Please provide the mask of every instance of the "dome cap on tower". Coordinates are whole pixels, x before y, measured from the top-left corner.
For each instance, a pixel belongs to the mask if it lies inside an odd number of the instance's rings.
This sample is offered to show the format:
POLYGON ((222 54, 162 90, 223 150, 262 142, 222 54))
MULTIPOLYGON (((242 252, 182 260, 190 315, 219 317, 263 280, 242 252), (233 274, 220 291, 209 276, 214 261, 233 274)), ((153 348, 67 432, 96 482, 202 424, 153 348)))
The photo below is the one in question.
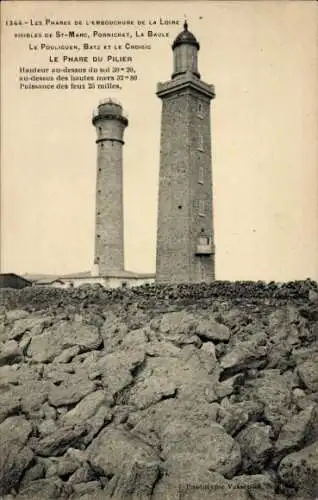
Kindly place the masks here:
POLYGON ((186 20, 184 23, 184 29, 176 38, 173 43, 172 47, 173 51, 177 46, 185 44, 196 46, 199 51, 200 46, 194 35, 189 31, 188 30, 188 25, 186 20))

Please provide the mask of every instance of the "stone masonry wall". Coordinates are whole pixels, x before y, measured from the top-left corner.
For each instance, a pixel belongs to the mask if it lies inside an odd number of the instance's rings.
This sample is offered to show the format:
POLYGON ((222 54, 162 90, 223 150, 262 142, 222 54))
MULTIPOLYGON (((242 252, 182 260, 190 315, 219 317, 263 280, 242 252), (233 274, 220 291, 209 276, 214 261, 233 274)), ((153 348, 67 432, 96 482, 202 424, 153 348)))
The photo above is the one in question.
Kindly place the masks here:
POLYGON ((94 115, 93 124, 96 128, 97 140, 97 164, 96 187, 95 224, 95 253, 94 264, 97 264, 100 276, 124 270, 124 250, 123 205, 123 140, 124 130, 128 123, 123 114, 121 105, 108 101, 100 104, 97 111, 94 115))
POLYGON ((157 234, 157 255, 156 278, 157 282, 172 282, 180 280, 187 281, 189 277, 189 259, 190 229, 189 225, 190 215, 190 179, 188 174, 190 150, 189 121, 189 99, 186 93, 179 93, 163 99, 162 108, 159 186, 158 223, 157 234))
POLYGON ((122 144, 117 141, 103 141, 98 144, 97 180, 96 193, 96 217, 95 240, 95 257, 99 259, 99 268, 100 274, 104 274, 124 269, 123 199, 122 144))
POLYGON ((211 147, 210 120, 210 100, 189 87, 163 97, 161 132, 158 221, 157 238, 157 263, 156 274, 158 282, 173 282, 210 280, 214 279, 214 256, 200 257, 195 255, 199 232, 204 229, 206 235, 213 239, 212 208, 211 147), (203 170, 203 183, 198 183, 200 166, 203 170), (199 201, 204 202, 204 215, 200 215, 199 201), (202 106, 201 114, 198 113, 198 100, 202 106))
POLYGON ((213 231, 212 192, 213 194, 212 178, 211 141, 210 112, 210 100, 206 97, 197 92, 192 91, 189 96, 190 116, 190 146, 191 152, 189 169, 190 173, 191 193, 192 201, 190 222, 191 226, 190 266, 191 272, 189 278, 194 281, 210 281, 214 279, 215 273, 214 255, 204 256, 195 255, 199 235, 203 234, 209 237, 213 247, 214 238, 213 231), (199 182, 200 178, 200 167, 203 172, 202 184, 199 182), (203 211, 200 210, 200 202, 204 203, 203 211), (199 102, 201 105, 201 111, 199 112, 198 108, 199 102))

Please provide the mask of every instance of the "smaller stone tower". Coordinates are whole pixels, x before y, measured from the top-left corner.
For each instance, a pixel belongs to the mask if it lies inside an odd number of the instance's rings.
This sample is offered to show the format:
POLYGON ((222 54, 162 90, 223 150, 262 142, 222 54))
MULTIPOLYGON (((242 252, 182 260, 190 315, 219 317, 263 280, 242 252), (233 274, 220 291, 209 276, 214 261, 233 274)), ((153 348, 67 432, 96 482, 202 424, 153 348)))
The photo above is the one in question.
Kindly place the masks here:
POLYGON ((97 132, 97 170, 96 193, 95 234, 95 253, 93 274, 103 276, 110 275, 124 270, 124 238, 123 215, 123 140, 124 130, 128 124, 128 120, 124 113, 121 105, 118 101, 109 98, 100 102, 97 109, 93 114, 92 122, 97 132))

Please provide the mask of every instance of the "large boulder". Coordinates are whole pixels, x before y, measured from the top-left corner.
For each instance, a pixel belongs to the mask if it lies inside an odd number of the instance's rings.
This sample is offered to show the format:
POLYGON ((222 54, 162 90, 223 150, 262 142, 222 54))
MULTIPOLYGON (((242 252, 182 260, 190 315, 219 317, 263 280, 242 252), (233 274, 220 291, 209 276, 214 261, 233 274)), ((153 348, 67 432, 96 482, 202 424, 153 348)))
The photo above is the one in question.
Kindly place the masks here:
POLYGON ((83 436, 87 434, 88 428, 86 425, 79 425, 72 427, 62 427, 40 440, 32 445, 32 447, 37 455, 45 457, 54 456, 58 456, 63 455, 68 448, 72 446, 80 445, 83 440, 83 436))
POLYGON ((214 422, 205 422, 205 425, 192 427, 184 420, 182 421, 179 420, 170 422, 163 431, 161 436, 162 452, 162 456, 172 469, 175 461, 182 462, 182 457, 192 457, 193 461, 199 460, 205 463, 205 469, 217 472, 229 478, 233 477, 241 462, 241 454, 239 445, 224 430, 222 426, 214 422))
POLYGON ((7 493, 18 485, 23 474, 33 459, 33 452, 26 444, 32 430, 31 424, 21 416, 14 416, 8 418, 0 424, 0 447, 1 451, 0 458, 0 494, 2 495, 7 493))
POLYGON ((32 383, 43 378, 43 364, 31 364, 27 362, 23 362, 16 364, 3 366, 0 370, 0 384, 6 387, 14 385, 14 386, 18 385, 23 386, 26 384, 32 383))
POLYGON ((18 384, 19 380, 19 369, 20 365, 18 364, 14 364, 12 365, 5 365, 0 367, 0 389, 6 388, 5 389, 11 388, 10 387, 10 385, 14 385, 18 384))
POLYGON ((177 311, 175 312, 170 312, 163 315, 158 325, 158 332, 156 332, 157 338, 159 338, 170 342, 177 347, 182 347, 185 345, 195 345, 196 347, 200 347, 202 343, 199 337, 195 334, 195 330, 198 324, 198 319, 191 313, 184 311, 177 311))
POLYGON ((233 436, 239 432, 249 421, 257 421, 261 416, 263 412, 263 404, 252 401, 247 401, 239 403, 231 404, 225 407, 221 405, 218 413, 218 421, 223 427, 227 433, 233 436))
POLYGON ((127 421, 127 425, 132 429, 132 433, 142 436, 143 440, 148 439, 153 435, 161 436, 165 428, 172 422, 179 421, 186 421, 189 427, 202 426, 206 421, 216 422, 219 409, 219 406, 216 402, 211 404, 204 400, 198 401, 194 403, 192 399, 187 399, 167 398, 144 410, 131 412, 127 421))
POLYGON ((0 366, 3 366, 9 364, 19 363, 23 358, 23 353, 17 342, 14 340, 9 340, 3 344, 0 349, 0 366))
MULTIPOLYGON (((239 475, 233 478, 227 485, 227 489, 232 493, 238 494, 239 491, 244 491, 248 500, 286 500, 275 493, 275 484, 270 476, 265 473, 259 474, 239 475)), ((236 500, 235 495, 232 500, 236 500)))
POLYGON ((182 352, 182 356, 178 357, 165 356, 153 357, 148 358, 143 370, 130 392, 129 403, 135 406, 139 409, 143 409, 165 398, 174 397, 178 392, 178 399, 191 399, 196 401, 205 399, 206 391, 213 391, 214 386, 218 377, 219 371, 212 353, 202 349, 198 350, 188 345, 182 352))
POLYGON ((246 377, 242 373, 238 373, 238 374, 228 378, 224 381, 216 384, 215 389, 216 394, 219 399, 221 399, 234 393, 239 386, 243 384, 246 377))
POLYGON ((74 492, 69 499, 73 500, 78 499, 85 500, 85 496, 90 500, 96 499, 97 500, 103 496, 105 497, 104 492, 105 491, 101 492, 102 490, 101 483, 97 480, 92 481, 74 484, 72 488, 74 492), (98 491, 101 494, 99 496, 98 491))
POLYGON ((109 476, 120 474, 124 465, 127 461, 131 464, 135 462, 141 462, 145 464, 151 464, 154 462, 159 462, 159 458, 152 448, 139 439, 123 429, 111 427, 107 427, 102 430, 88 448, 88 459, 93 469, 102 471, 104 475, 109 476))
POLYGON ((283 483, 289 487, 295 488, 298 492, 298 494, 311 495, 310 498, 316 498, 318 495, 318 441, 317 441, 299 451, 287 455, 279 464, 278 473, 279 477, 283 483))
POLYGON ((126 323, 122 321, 121 317, 111 311, 108 311, 104 322, 100 329, 100 333, 103 339, 105 353, 110 353, 115 351, 120 346, 126 335, 128 331, 128 328, 126 323))
POLYGON ((54 362, 57 363, 69 363, 74 357, 80 353, 81 349, 80 345, 77 345, 70 347, 62 351, 62 353, 55 357, 54 362))
POLYGON ((251 339, 236 343, 236 345, 229 347, 227 353, 221 358, 220 363, 222 369, 229 374, 234 374, 242 370, 249 369, 254 366, 258 367, 264 364, 268 350, 267 346, 262 343, 258 340, 251 339))
POLYGON ((109 424, 112 420, 112 412, 106 405, 101 405, 88 421, 88 432, 83 441, 86 447, 100 431, 104 427, 109 424))
POLYGON ((29 316, 30 313, 27 311, 23 309, 14 309, 12 310, 6 311, 5 316, 6 320, 9 322, 11 322, 23 319, 29 316))
POLYGON ((26 470, 24 474, 21 482, 19 488, 20 491, 31 482, 36 480, 39 479, 43 479, 45 475, 46 470, 44 464, 38 461, 37 461, 26 470))
POLYGON ((150 333, 150 329, 148 328, 139 328, 141 329, 137 329, 129 331, 124 337, 120 345, 124 348, 133 348, 137 346, 142 348, 145 349, 148 342, 148 337, 150 333))
POLYGON ((160 332, 164 334, 179 334, 188 335, 193 333, 198 323, 198 321, 194 315, 185 311, 178 311, 164 314, 162 317, 159 328, 160 332))
POLYGON ((182 347, 184 344, 180 345, 176 342, 172 343, 169 339, 167 340, 163 337, 159 337, 159 339, 153 339, 145 345, 145 354, 151 357, 160 356, 166 357, 168 356, 175 357, 180 357, 182 354, 182 347))
POLYGON ((79 346, 82 352, 89 351, 95 349, 101 345, 102 340, 97 327, 85 324, 80 321, 62 321, 55 324, 50 328, 46 329, 44 333, 33 337, 27 350, 27 354, 34 362, 49 362, 62 353, 64 349, 76 346, 79 346))
POLYGON ((264 405, 264 414, 267 420, 273 427, 275 432, 279 432, 281 428, 287 421, 290 415, 290 406, 292 397, 291 386, 289 382, 280 374, 279 370, 266 370, 260 372, 260 376, 249 382, 252 388, 251 395, 252 397, 264 405))
POLYGON ((101 405, 105 403, 105 393, 102 389, 89 394, 82 399, 73 409, 62 415, 60 420, 65 426, 69 425, 72 426, 82 424, 88 421, 97 411, 101 405))
POLYGON ((92 469, 87 462, 82 463, 69 478, 68 480, 68 484, 72 485, 89 482, 95 480, 97 476, 95 472, 92 469))
POLYGON ((297 450, 304 445, 306 441, 313 440, 318 438, 318 405, 312 405, 290 418, 282 428, 278 436, 278 438, 275 444, 275 454, 280 457, 297 450))
POLYGON ((279 349, 281 345, 293 346, 298 344, 299 338, 299 327, 303 320, 300 315, 296 308, 292 306, 287 306, 287 307, 279 309, 269 315, 268 320, 268 331, 274 345, 279 349))
MULTIPOLYGON (((43 316, 27 315, 29 316, 18 318, 15 320, 11 330, 9 332, 9 338, 11 339, 20 340, 23 335, 27 332, 30 332, 31 335, 37 335, 43 332, 44 328, 52 324, 52 318, 43 316)), ((21 315, 24 311, 21 311, 20 314, 21 315)))
POLYGON ((80 376, 73 375, 67 378, 61 385, 55 386, 51 389, 49 393, 48 398, 50 404, 55 407, 71 405, 77 403, 86 396, 91 393, 96 389, 96 385, 94 382, 80 376))
POLYGON ((176 460, 175 469, 178 473, 165 470, 165 474, 161 480, 156 484, 153 494, 152 500, 170 499, 191 500, 224 500, 225 497, 228 500, 286 500, 275 493, 275 485, 269 476, 265 474, 249 475, 239 475, 230 480, 225 479, 222 475, 216 472, 206 471, 203 461, 193 461, 190 454, 187 461, 182 461, 180 471, 176 460))
POLYGON ((18 498, 21 498, 21 500, 32 500, 30 499, 39 500, 48 500, 61 498, 61 494, 63 490, 63 484, 61 480, 57 477, 48 478, 35 480, 30 482, 24 487, 23 487, 19 493, 18 498))
POLYGON ((48 463, 46 465, 46 477, 52 477, 57 476, 62 478, 70 475, 76 471, 79 468, 80 464, 75 458, 66 454, 60 457, 56 457, 48 459, 48 463))
POLYGON ((183 367, 178 359, 169 357, 155 357, 147 360, 147 363, 144 368, 143 372, 130 392, 129 402, 139 409, 144 409, 159 401, 164 397, 173 396, 181 382, 184 375, 183 367))
POLYGON ((196 327, 195 332, 202 340, 208 340, 216 342, 227 342, 230 338, 231 334, 230 330, 226 325, 219 323, 212 318, 210 319, 201 319, 196 327))
POLYGON ((145 462, 136 460, 131 463, 125 463, 120 475, 115 475, 105 488, 104 493, 107 497, 116 500, 123 500, 127 499, 136 500, 150 500, 152 497, 152 491, 160 472, 160 467, 158 461, 150 462, 145 462))
POLYGON ((7 417, 12 416, 18 414, 21 407, 21 401, 19 396, 15 394, 12 393, 12 391, 7 391, 2 393, 1 394, 0 419, 0 425, 7 417))
POLYGON ((318 362, 318 353, 312 358, 304 362, 297 366, 297 371, 299 376, 306 388, 313 392, 318 392, 318 368, 317 370, 318 362))
POLYGON ((137 348, 135 349, 127 349, 107 354, 98 360, 95 366, 96 373, 98 373, 102 380, 103 385, 108 397, 110 399, 132 383, 134 370, 143 364, 145 357, 145 352, 137 348))
POLYGON ((34 380, 32 381, 26 380, 24 384, 22 383, 13 390, 13 394, 20 398, 21 402, 21 408, 25 414, 30 415, 35 412, 41 409, 44 402, 48 400, 48 395, 54 387, 50 381, 44 380, 34 380))
POLYGON ((199 500, 203 499, 216 500, 223 500, 226 490, 226 498, 233 500, 248 500, 243 491, 235 490, 236 496, 231 496, 231 492, 227 487, 228 481, 220 474, 216 472, 207 470, 205 466, 204 460, 196 458, 194 461, 190 453, 189 455, 176 456, 172 467, 168 464, 164 464, 164 472, 163 477, 156 483, 153 493, 152 500, 160 500, 164 499, 179 500, 199 500))
POLYGON ((244 472, 253 474, 262 472, 271 455, 273 447, 270 437, 271 431, 271 427, 258 422, 250 424, 242 430, 237 435, 235 439, 240 446, 242 457, 242 468, 244 472))

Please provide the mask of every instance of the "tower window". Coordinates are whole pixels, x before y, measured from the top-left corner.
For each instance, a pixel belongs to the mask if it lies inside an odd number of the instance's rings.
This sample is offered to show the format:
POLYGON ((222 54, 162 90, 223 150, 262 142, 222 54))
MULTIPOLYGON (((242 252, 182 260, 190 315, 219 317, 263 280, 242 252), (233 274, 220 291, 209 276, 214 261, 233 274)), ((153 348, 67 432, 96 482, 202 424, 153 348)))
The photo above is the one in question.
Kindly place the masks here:
POLYGON ((203 104, 200 102, 198 102, 197 107, 197 115, 201 118, 203 118, 203 104))
POLYGON ((102 142, 101 141, 100 146, 103 150, 104 147, 104 143, 102 142))
POLYGON ((198 178, 198 183, 203 184, 204 182, 204 171, 203 167, 199 167, 198 178))
POLYGON ((199 238, 199 245, 209 245, 209 238, 206 236, 202 236, 202 234, 199 238))
POLYGON ((102 132, 102 127, 98 127, 98 130, 101 135, 102 132))
POLYGON ((201 278, 202 281, 204 281, 205 277, 205 268, 203 262, 200 262, 201 278))
POLYGON ((203 151, 204 149, 204 143, 202 134, 199 134, 198 139, 198 149, 199 151, 203 151))
POLYGON ((205 204, 204 200, 199 200, 199 215, 201 216, 205 216, 205 204))

